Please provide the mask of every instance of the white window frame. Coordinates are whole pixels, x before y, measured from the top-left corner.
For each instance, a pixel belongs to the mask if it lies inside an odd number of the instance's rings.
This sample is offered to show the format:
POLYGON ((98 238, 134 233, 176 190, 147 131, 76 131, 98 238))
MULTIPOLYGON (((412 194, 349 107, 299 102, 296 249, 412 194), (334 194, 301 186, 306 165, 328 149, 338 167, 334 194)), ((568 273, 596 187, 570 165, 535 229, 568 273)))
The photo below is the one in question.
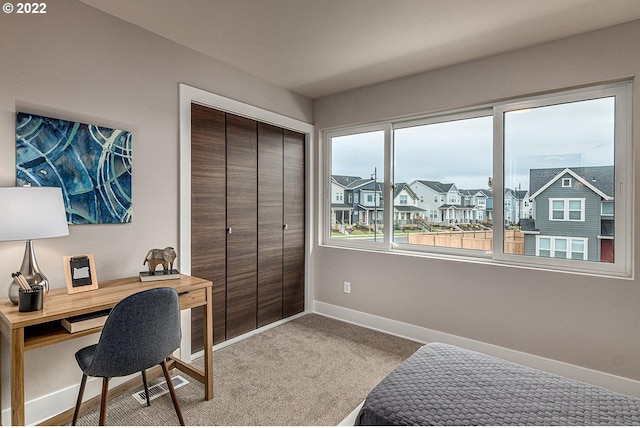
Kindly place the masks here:
MULTIPOLYGON (((496 225, 504 225, 506 216, 512 213, 506 213, 503 175, 504 155, 504 114, 510 111, 615 96, 615 150, 614 169, 615 207, 614 252, 616 256, 614 263, 567 260, 504 253, 504 227, 495 227, 493 235, 493 251, 488 252, 441 247, 431 247, 393 243, 393 204, 385 204, 383 213, 384 225, 383 238, 374 243, 357 240, 347 240, 330 237, 330 222, 324 221, 321 227, 322 235, 322 245, 340 246, 358 249, 374 249, 391 252, 406 251, 414 255, 441 257, 457 260, 471 260, 484 259, 489 262, 520 267, 586 274, 631 278, 633 273, 633 186, 633 143, 631 138, 632 116, 632 81, 618 82, 515 99, 442 113, 435 113, 412 118, 394 119, 356 126, 351 126, 321 131, 324 144, 323 183, 330 182, 331 170, 331 137, 375 131, 384 131, 384 175, 379 173, 385 187, 379 200, 393 200, 392 180, 393 174, 393 130, 416 125, 442 122, 489 115, 493 115, 493 175, 489 179, 493 189, 493 209, 488 217, 496 225)), ((324 192, 323 201, 328 201, 327 184, 323 184, 324 192)), ((444 203, 445 195, 440 194, 440 202, 444 203)), ((435 217, 440 219, 440 210, 435 217)), ((323 212, 330 209, 323 207, 323 212)))
POLYGON ((497 190, 503 188, 502 164, 504 153, 503 129, 504 125, 504 113, 511 111, 615 96, 615 151, 614 155, 615 197, 614 254, 616 255, 614 263, 567 260, 508 254, 503 253, 504 229, 494 227, 494 250, 493 259, 507 263, 562 271, 632 278, 633 258, 633 218, 631 214, 633 198, 633 176, 631 127, 632 123, 632 82, 625 81, 586 88, 564 91, 553 94, 532 97, 496 105, 494 109, 494 174, 493 179, 494 197, 493 224, 501 224, 502 210, 495 208, 502 206, 503 193, 497 190))
MULTIPOLYGON (((357 134, 382 131, 384 136, 384 172, 378 171, 378 174, 384 179, 378 178, 378 182, 384 182, 383 191, 385 194, 392 190, 388 183, 387 177, 391 177, 389 161, 390 157, 391 124, 383 122, 374 123, 357 126, 342 127, 326 131, 321 131, 324 144, 324 172, 331 182, 331 172, 332 158, 331 143, 333 138, 357 134)), ((323 230, 323 243, 335 246, 351 248, 383 250, 388 247, 390 236, 390 231, 392 227, 393 213, 385 214, 389 208, 385 206, 384 211, 381 215, 383 221, 379 224, 383 225, 383 233, 375 241, 363 240, 348 240, 331 237, 331 227, 325 220, 320 228, 323 230)), ((373 203, 369 206, 366 201, 367 197, 359 198, 361 192, 357 191, 354 194, 354 204, 361 204, 366 207, 371 208, 375 207, 373 203)), ((353 213, 358 215, 358 222, 362 219, 363 214, 366 210, 360 210, 356 207, 353 213)), ((325 192, 324 201, 327 201, 326 190, 327 186, 325 185, 325 192)), ((380 202, 378 202, 378 210, 380 207, 380 202)))
POLYGON ((586 198, 549 198, 549 221, 562 221, 581 222, 585 222, 585 208, 586 198), (578 211, 576 210, 570 210, 570 202, 574 202, 579 201, 581 205, 580 208, 580 219, 570 219, 570 211, 578 211), (563 201, 563 218, 557 219, 553 217, 553 213, 558 210, 553 209, 553 201, 563 201))
POLYGON ((572 250, 574 242, 582 242, 584 247, 583 257, 582 260, 587 262, 588 258, 588 238, 562 236, 544 235, 536 235, 536 256, 540 257, 540 240, 549 240, 550 246, 550 256, 547 258, 563 260, 555 256, 557 241, 565 241, 567 245, 565 251, 566 255, 563 259, 573 260, 573 250, 572 250))
POLYGON ((601 216, 614 217, 615 213, 615 202, 613 201, 601 201, 601 216), (613 212, 609 213, 605 213, 604 210, 605 203, 606 204, 613 204, 613 212))
POLYGON ((562 187, 564 188, 568 188, 572 187, 572 179, 570 178, 562 178, 562 187))

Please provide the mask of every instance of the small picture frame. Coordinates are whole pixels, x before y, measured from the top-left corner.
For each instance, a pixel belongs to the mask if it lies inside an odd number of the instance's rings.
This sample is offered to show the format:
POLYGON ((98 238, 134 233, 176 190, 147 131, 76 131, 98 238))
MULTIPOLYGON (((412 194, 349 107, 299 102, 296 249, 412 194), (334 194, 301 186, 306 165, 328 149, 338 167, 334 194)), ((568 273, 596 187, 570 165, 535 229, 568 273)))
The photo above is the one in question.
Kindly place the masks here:
POLYGON ((92 254, 85 254, 81 255, 67 256, 63 258, 64 262, 67 290, 68 294, 72 294, 87 291, 98 289, 98 284, 94 258, 92 254))

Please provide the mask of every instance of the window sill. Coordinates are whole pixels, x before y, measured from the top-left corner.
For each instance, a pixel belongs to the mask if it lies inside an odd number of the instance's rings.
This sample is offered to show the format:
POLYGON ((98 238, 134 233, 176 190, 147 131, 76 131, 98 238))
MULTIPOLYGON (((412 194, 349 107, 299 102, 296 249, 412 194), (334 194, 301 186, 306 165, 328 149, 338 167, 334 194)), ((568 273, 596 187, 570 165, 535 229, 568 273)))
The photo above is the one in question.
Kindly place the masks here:
POLYGON ((327 243, 319 243, 318 246, 325 248, 403 256, 425 259, 438 260, 452 262, 470 263, 479 264, 504 268, 510 268, 575 275, 606 278, 608 279, 629 280, 634 280, 634 274, 607 272, 602 272, 585 269, 581 265, 574 269, 570 268, 549 266, 535 263, 535 257, 531 256, 516 256, 519 257, 526 257, 527 264, 523 264, 523 260, 505 260, 493 258, 491 253, 476 256, 459 254, 448 254, 423 251, 418 251, 399 248, 385 248, 383 242, 376 245, 364 245, 361 247, 342 245, 332 242, 327 243), (533 261, 529 260, 533 257, 533 261))

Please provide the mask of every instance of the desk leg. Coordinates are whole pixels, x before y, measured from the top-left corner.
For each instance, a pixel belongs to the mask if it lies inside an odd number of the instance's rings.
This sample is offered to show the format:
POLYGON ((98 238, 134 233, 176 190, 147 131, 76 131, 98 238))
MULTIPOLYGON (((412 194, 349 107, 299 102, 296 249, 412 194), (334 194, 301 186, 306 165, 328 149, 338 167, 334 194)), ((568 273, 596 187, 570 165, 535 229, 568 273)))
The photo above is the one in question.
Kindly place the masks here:
POLYGON ((11 400, 12 426, 25 426, 24 391, 24 328, 12 329, 11 338, 11 400))
POLYGON ((207 302, 204 308, 204 359, 205 387, 205 400, 211 400, 213 397, 213 382, 214 378, 213 365, 213 311, 212 292, 209 287, 207 295, 207 302))

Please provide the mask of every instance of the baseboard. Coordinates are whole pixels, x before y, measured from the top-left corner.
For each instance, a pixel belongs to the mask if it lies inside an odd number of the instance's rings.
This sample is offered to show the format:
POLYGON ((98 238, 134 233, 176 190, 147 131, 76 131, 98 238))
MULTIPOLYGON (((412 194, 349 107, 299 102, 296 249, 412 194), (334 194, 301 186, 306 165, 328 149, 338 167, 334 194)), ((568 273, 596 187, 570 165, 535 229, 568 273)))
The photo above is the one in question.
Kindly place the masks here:
MULTIPOLYGON (((25 425, 37 425, 53 417, 74 407, 76 403, 79 387, 79 383, 36 398, 25 403, 25 425)), ((88 378, 84 395, 83 402, 101 394, 102 380, 99 378, 88 378)), ((110 383, 110 390, 126 382, 138 375, 138 374, 112 379, 110 383)), ((11 407, 2 410, 2 425, 11 425, 11 407)))
POLYGON ((313 312, 322 315, 365 327, 423 343, 437 342, 446 343, 483 353, 569 378, 603 387, 616 392, 640 398, 640 381, 626 378, 522 352, 454 335, 350 309, 322 302, 314 301, 313 312))

